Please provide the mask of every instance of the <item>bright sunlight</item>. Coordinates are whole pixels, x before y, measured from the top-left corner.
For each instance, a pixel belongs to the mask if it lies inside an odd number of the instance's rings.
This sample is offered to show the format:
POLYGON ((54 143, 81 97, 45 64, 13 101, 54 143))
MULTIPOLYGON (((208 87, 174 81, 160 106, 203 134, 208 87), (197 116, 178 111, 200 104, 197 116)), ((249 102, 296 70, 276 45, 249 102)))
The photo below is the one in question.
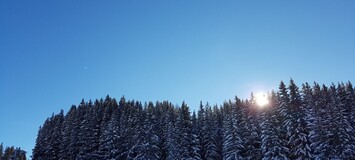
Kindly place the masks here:
POLYGON ((256 102, 258 106, 262 108, 266 106, 268 103, 269 105, 269 101, 266 93, 261 93, 263 92, 256 94, 255 97, 256 102))

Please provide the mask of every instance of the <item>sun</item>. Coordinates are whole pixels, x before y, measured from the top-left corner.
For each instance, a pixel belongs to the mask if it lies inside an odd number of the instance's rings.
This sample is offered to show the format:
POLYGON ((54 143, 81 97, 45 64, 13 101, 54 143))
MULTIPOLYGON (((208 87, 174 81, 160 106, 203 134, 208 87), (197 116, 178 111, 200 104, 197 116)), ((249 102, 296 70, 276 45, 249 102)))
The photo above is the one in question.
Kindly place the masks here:
POLYGON ((263 93, 261 92, 257 94, 256 93, 255 98, 256 102, 258 106, 262 108, 269 104, 269 101, 266 93, 263 93))

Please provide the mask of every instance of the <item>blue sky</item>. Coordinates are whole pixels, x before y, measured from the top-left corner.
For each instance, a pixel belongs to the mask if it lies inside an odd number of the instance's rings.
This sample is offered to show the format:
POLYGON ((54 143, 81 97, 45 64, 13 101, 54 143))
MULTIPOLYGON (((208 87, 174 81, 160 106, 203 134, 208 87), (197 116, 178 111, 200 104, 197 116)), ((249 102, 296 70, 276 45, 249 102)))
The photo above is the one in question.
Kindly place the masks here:
POLYGON ((350 0, 280 1, 182 1, 89 1, 20 1, 2 0, 0 6, 0 142, 21 147, 30 152, 33 147, 39 126, 53 113, 57 113, 63 108, 66 112, 72 104, 78 104, 82 98, 87 100, 104 97, 108 94, 119 99, 124 94, 126 98, 144 101, 168 100, 175 104, 180 104, 184 99, 192 110, 197 109, 200 100, 214 104, 222 104, 224 100, 232 99, 236 95, 243 98, 248 98, 251 92, 266 91, 277 88, 281 79, 288 82, 291 76, 298 83, 315 81, 327 84, 334 82, 355 80, 355 1, 350 0))

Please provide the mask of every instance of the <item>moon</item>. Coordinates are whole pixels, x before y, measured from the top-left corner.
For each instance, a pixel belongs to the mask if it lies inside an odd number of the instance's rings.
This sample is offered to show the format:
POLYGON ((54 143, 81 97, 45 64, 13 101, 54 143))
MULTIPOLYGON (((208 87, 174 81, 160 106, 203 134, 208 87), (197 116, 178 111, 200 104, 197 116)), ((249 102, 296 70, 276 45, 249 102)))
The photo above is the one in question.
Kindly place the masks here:
POLYGON ((261 93, 257 93, 255 96, 256 104, 261 108, 262 108, 269 104, 269 101, 266 93, 265 93, 259 92, 261 93))

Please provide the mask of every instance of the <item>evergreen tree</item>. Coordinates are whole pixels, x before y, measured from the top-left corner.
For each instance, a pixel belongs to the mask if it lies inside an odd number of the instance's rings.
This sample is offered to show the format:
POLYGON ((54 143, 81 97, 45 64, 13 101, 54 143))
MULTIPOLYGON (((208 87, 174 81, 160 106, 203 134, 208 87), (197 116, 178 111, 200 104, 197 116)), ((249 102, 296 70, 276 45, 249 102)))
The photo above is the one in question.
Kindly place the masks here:
POLYGON ((62 141, 62 136, 61 134, 62 126, 64 119, 64 114, 62 109, 60 112, 60 113, 52 117, 50 125, 51 124, 49 136, 50 134, 49 142, 49 146, 47 155, 48 159, 55 159, 55 160, 59 159, 60 145, 60 144, 62 141))
POLYGON ((325 150, 327 147, 325 140, 325 132, 323 127, 324 123, 325 106, 324 101, 324 100, 321 89, 319 85, 320 84, 315 83, 313 87, 313 92, 311 89, 307 84, 303 86, 303 91, 305 104, 309 110, 308 113, 309 113, 308 118, 309 118, 308 122, 309 134, 308 136, 310 141, 310 147, 312 150, 313 158, 316 159, 321 159, 325 158, 325 150))
POLYGON ((192 158, 190 154, 191 146, 191 125, 190 114, 188 106, 183 102, 179 110, 179 112, 177 122, 177 131, 179 134, 178 142, 179 146, 179 154, 181 159, 188 159, 192 158))
POLYGON ((261 159, 262 155, 260 145, 261 147, 261 139, 260 116, 260 112, 256 106, 256 105, 254 101, 256 101, 252 93, 250 100, 246 100, 245 102, 240 101, 239 103, 237 100, 237 106, 240 106, 237 113, 238 113, 238 117, 241 117, 241 126, 246 126, 241 128, 242 132, 242 137, 244 140, 244 146, 245 148, 243 156, 247 159, 261 159))
POLYGON ((205 140, 207 132, 206 124, 206 118, 205 109, 202 103, 202 101, 200 101, 200 104, 198 112, 197 123, 197 130, 200 144, 199 146, 201 147, 199 153, 202 159, 205 159, 205 153, 206 140, 205 140))
POLYGON ((3 152, 3 144, 1 144, 0 147, 0 159, 3 160, 26 160, 26 152, 21 149, 22 148, 17 147, 15 148, 14 146, 8 147, 7 146, 3 152))
POLYGON ((204 158, 207 160, 217 159, 221 159, 220 154, 219 156, 218 150, 216 130, 217 129, 216 120, 213 114, 212 108, 207 104, 205 108, 206 115, 205 126, 205 136, 203 139, 205 147, 205 153, 204 158))
POLYGON ((3 151, 4 153, 3 147, 3 143, 1 143, 0 146, 0 160, 3 160, 3 151))
POLYGON ((179 133, 178 131, 176 119, 177 119, 177 112, 175 108, 170 104, 169 103, 167 110, 167 115, 165 119, 164 118, 166 126, 164 128, 164 132, 166 137, 166 141, 164 145, 164 147, 167 153, 166 154, 167 159, 176 160, 180 159, 181 156, 180 156, 178 140, 179 133))
POLYGON ((128 134, 128 136, 127 136, 130 141, 130 143, 126 143, 128 147, 128 151, 126 152, 127 156, 127 159, 143 159, 145 155, 144 154, 145 149, 146 149, 144 145, 144 128, 143 123, 144 125, 145 114, 142 110, 142 105, 138 102, 131 101, 132 111, 131 109, 130 117, 128 117, 128 125, 126 134, 128 134))
POLYGON ((261 126, 262 130, 261 135, 261 147, 263 158, 262 157, 263 160, 276 159, 288 159, 287 154, 289 149, 284 146, 283 147, 282 141, 278 135, 279 133, 278 127, 280 124, 277 113, 276 108, 278 104, 276 94, 277 93, 271 92, 270 97, 269 96, 270 101, 269 105, 264 108, 262 118, 261 126))
POLYGON ((293 159, 311 159, 312 157, 311 150, 309 146, 309 144, 307 126, 305 111, 304 106, 302 102, 301 96, 298 88, 292 79, 291 78, 289 87, 290 95, 289 107, 291 115, 286 123, 287 129, 288 145, 290 148, 290 158, 293 159))
POLYGON ((228 160, 232 160, 243 159, 242 155, 242 151, 244 150, 243 142, 241 136, 240 129, 241 127, 239 122, 238 121, 238 117, 236 114, 236 109, 233 104, 229 101, 229 103, 224 103, 223 110, 224 108, 223 134, 223 159, 228 160))
MULTIPOLYGON (((69 159, 70 155, 69 156, 70 145, 72 142, 72 136, 70 135, 74 134, 74 126, 76 125, 75 121, 76 111, 76 107, 74 104, 70 109, 68 113, 66 115, 63 123, 62 132, 62 141, 60 144, 60 146, 59 159, 64 160, 69 159)), ((37 139, 41 138, 40 137, 40 134, 39 134, 37 139)), ((34 150, 33 156, 35 156, 35 152, 34 150)), ((42 147, 44 146, 40 146, 38 147, 42 147)))
POLYGON ((192 159, 199 160, 203 159, 202 158, 200 154, 201 147, 200 144, 200 137, 197 135, 199 135, 198 124, 196 114, 197 113, 193 112, 192 119, 191 118, 192 123, 191 138, 191 151, 190 156, 191 154, 192 159))
POLYGON ((15 148, 12 146, 10 147, 6 147, 4 153, 4 157, 3 155, 4 159, 5 160, 12 160, 14 157, 15 152, 15 148))
POLYGON ((353 128, 351 125, 351 110, 352 110, 351 106, 351 102, 348 95, 347 94, 344 84, 338 84, 338 86, 336 90, 332 90, 333 103, 334 103, 335 109, 335 117, 334 115, 335 121, 335 129, 333 134, 335 134, 335 143, 334 147, 338 158, 338 156, 342 159, 350 159, 353 157, 355 157, 354 144, 352 144, 354 137, 351 133, 353 133, 353 128))
POLYGON ((214 139, 216 143, 217 151, 217 155, 218 159, 222 159, 223 155, 223 116, 220 108, 216 105, 213 107, 213 111, 214 127, 214 135, 215 135, 214 139))

